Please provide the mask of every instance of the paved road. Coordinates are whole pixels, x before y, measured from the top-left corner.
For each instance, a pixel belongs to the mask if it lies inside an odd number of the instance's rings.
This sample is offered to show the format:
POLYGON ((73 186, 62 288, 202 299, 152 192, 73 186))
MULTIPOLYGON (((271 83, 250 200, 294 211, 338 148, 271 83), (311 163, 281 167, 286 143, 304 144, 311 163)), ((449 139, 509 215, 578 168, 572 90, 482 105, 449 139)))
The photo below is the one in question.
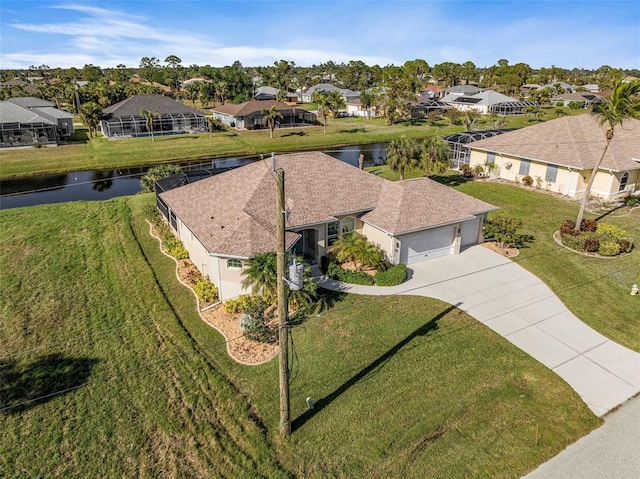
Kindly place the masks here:
POLYGON ((585 436, 553 458, 540 466, 534 471, 523 477, 531 479, 640 479, 640 396, 628 401, 617 410, 606 416, 604 425, 585 436))
POLYGON ((407 283, 394 287, 347 285, 326 279, 319 282, 322 287, 358 294, 382 295, 395 294, 423 295, 440 299, 456 306, 477 319, 562 377, 580 396, 596 415, 602 416, 640 392, 640 354, 610 340, 587 326, 574 316, 542 281, 516 263, 482 246, 474 246, 457 255, 431 259, 411 266, 412 276, 407 283))

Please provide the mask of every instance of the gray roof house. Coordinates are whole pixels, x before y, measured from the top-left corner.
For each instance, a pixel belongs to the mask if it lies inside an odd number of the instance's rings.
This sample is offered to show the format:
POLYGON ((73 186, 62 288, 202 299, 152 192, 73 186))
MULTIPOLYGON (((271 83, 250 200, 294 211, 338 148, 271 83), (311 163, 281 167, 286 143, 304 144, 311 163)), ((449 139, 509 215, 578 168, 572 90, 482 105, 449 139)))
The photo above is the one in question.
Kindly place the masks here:
MULTIPOLYGON (((276 167, 285 170, 285 199, 288 208, 286 247, 319 263, 328 248, 341 234, 354 230, 364 235, 383 250, 392 263, 410 264, 445 255, 457 254, 461 248, 483 242, 482 229, 487 213, 496 207, 426 178, 392 182, 366 172, 320 152, 308 152, 275 156, 276 167)), ((156 195, 158 207, 188 251, 193 262, 219 289, 221 299, 226 300, 244 293, 241 283, 246 260, 261 252, 276 251, 275 185, 271 161, 257 162, 156 195)))
POLYGON ((535 102, 524 101, 520 101, 492 90, 487 90, 471 95, 461 95, 449 94, 440 100, 451 105, 460 111, 476 111, 482 114, 491 114, 506 115, 523 114, 522 109, 528 106, 539 108, 539 104, 535 102))
POLYGON ((103 135, 111 139, 141 137, 150 135, 146 125, 146 119, 141 113, 144 109, 153 112, 153 134, 160 135, 195 133, 208 131, 205 115, 201 112, 163 95, 135 95, 111 106, 103 110, 100 125, 103 135))
POLYGON ((69 136, 74 133, 73 119, 74 115, 72 113, 56 108, 55 103, 40 98, 32 97, 15 97, 7 100, 7 101, 26 109, 37 111, 40 116, 56 123, 58 128, 58 135, 63 136, 69 136))
POLYGON ((57 122, 43 116, 35 109, 24 108, 9 101, 0 102, 0 147, 4 148, 9 147, 30 147, 35 145, 46 146, 56 146, 58 142, 57 122))
POLYGON ((338 91, 346 102, 352 100, 359 98, 360 92, 355 91, 347 89, 340 88, 328 83, 321 83, 315 85, 311 87, 307 90, 302 93, 302 101, 306 103, 313 102, 313 94, 317 91, 324 93, 327 93, 333 91, 338 91))

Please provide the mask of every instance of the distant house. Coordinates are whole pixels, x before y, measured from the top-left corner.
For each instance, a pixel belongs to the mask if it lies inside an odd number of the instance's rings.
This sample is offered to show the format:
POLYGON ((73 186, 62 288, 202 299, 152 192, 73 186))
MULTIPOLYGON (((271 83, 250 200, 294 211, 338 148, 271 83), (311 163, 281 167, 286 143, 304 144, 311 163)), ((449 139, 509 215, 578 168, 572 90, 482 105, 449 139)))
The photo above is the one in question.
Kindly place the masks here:
POLYGON ((9 147, 24 147, 37 145, 44 146, 56 146, 58 143, 57 122, 43 116, 36 110, 27 109, 8 101, 0 102, 0 147, 4 148, 9 147))
POLYGON ((565 82, 553 82, 543 86, 543 88, 551 88, 549 89, 562 88, 566 93, 571 93, 576 91, 577 87, 576 85, 569 84, 565 82))
POLYGON ((201 112, 162 95, 155 95, 135 95, 131 97, 104 109, 100 122, 100 128, 105 137, 110 139, 131 138, 151 135, 146 126, 146 118, 141 114, 142 110, 152 111, 154 117, 153 126, 153 134, 158 135, 193 133, 208 131, 205 115, 201 112))
POLYGON ((259 129, 264 127, 262 120, 265 115, 264 111, 269 111, 274 105, 283 118, 277 121, 278 126, 301 126, 315 124, 317 123, 317 115, 313 113, 273 100, 255 100, 239 104, 226 104, 211 109, 214 119, 218 120, 228 126, 240 129, 259 129))
POLYGON ((584 109, 603 101, 603 97, 597 94, 589 92, 574 92, 572 93, 565 93, 555 96, 550 99, 550 103, 554 106, 567 106, 572 103, 579 103, 584 109))
POLYGON ((334 85, 327 83, 322 83, 314 85, 307 90, 302 93, 302 102, 307 103, 313 102, 313 96, 315 92, 328 93, 332 91, 338 91, 341 95, 345 102, 357 99, 360 95, 360 92, 355 91, 348 89, 339 88, 334 85))
POLYGON ((55 103, 35 97, 17 97, 6 100, 21 107, 35 111, 41 116, 55 122, 57 125, 58 135, 63 136, 69 136, 74 133, 73 119, 74 115, 69 112, 56 108, 55 103))
POLYGON ((348 116, 363 117, 372 117, 379 116, 381 113, 379 105, 372 105, 370 109, 365 109, 362 105, 360 99, 354 99, 346 102, 346 111, 348 116))
MULTIPOLYGON (((518 183, 526 175, 539 180, 541 188, 574 198, 582 197, 594 167, 605 148, 605 126, 599 127, 594 116, 590 114, 564 117, 505 133, 501 135, 467 144, 471 151, 470 166, 495 164, 491 176, 518 183)), ((632 194, 640 189, 640 120, 628 119, 616 131, 595 178, 591 194, 609 200, 632 194)))
POLYGON ((482 89, 474 85, 457 85, 451 87, 443 88, 441 91, 441 95, 442 97, 450 95, 467 96, 474 95, 483 91, 482 89))
POLYGON ((449 104, 460 111, 475 111, 482 114, 510 115, 523 114, 523 108, 530 106, 539 108, 539 104, 535 102, 524 101, 520 101, 492 90, 487 90, 471 95, 466 95, 450 94, 444 97, 441 101, 449 104))
MULTIPOLYGON (((320 263, 328 248, 340 235, 356 230, 380 247, 391 263, 411 264, 442 256, 459 254, 461 248, 483 242, 483 226, 488 212, 498 208, 427 178, 391 182, 318 152, 277 155, 274 161, 286 174, 287 231, 286 248, 320 263)), ((258 253, 274 252, 277 246, 276 237, 275 190, 272 170, 259 161, 221 174, 158 194, 157 206, 184 245, 197 268, 217 286, 222 301, 246 293, 241 284, 246 262, 258 253)))
POLYGON ((208 83, 212 81, 205 78, 197 77, 195 78, 191 78, 184 81, 180 84, 181 89, 183 89, 188 86, 193 84, 204 83, 208 83))
POLYGON ((448 111, 454 108, 451 104, 436 100, 426 100, 410 105, 411 111, 411 118, 414 119, 426 118, 429 114, 433 112, 437 112, 442 115, 448 111))

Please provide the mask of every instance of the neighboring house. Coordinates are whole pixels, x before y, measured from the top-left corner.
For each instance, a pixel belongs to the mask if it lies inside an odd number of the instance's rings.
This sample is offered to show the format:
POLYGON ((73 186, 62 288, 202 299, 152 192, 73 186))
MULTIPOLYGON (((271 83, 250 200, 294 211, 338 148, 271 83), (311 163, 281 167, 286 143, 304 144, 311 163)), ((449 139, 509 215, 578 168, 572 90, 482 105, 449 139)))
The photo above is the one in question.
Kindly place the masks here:
POLYGON ((574 92, 572 93, 566 93, 555 96, 550 99, 550 103, 554 106, 567 106, 571 103, 579 103, 582 107, 587 108, 595 104, 602 102, 604 100, 601 96, 594 93, 586 92, 574 92))
POLYGON ((351 100, 359 98, 360 92, 355 91, 347 89, 339 88, 334 85, 327 83, 321 83, 311 87, 307 90, 302 93, 302 102, 307 103, 313 102, 313 96, 315 92, 328 93, 332 91, 338 91, 342 96, 345 103, 351 100))
POLYGON ((414 119, 425 118, 431 113, 435 111, 443 115, 449 110, 455 108, 450 104, 442 101, 432 100, 427 100, 411 105, 410 104, 411 112, 411 118, 414 119))
POLYGON ((486 90, 472 95, 466 95, 450 94, 444 97, 441 101, 449 104, 460 111, 475 111, 482 114, 513 115, 523 114, 523 108, 530 106, 539 108, 539 104, 535 102, 523 101, 519 101, 495 91, 490 90, 486 90))
POLYGON ((457 85, 451 87, 443 88, 441 92, 442 97, 449 95, 467 96, 474 95, 483 91, 483 90, 476 86, 472 85, 457 85))
POLYGON ((479 140, 489 138, 503 134, 509 131, 513 131, 513 129, 495 129, 491 130, 476 130, 468 132, 461 132, 442 137, 449 144, 450 150, 450 163, 453 168, 460 169, 464 164, 470 165, 471 152, 469 144, 479 140))
POLYGON ((552 89, 557 88, 561 88, 566 91, 564 92, 570 93, 575 91, 578 87, 574 85, 569 84, 565 82, 553 82, 543 86, 543 88, 548 88, 552 89))
POLYGON ((225 125, 239 129, 259 129, 264 127, 262 120, 265 115, 264 111, 269 111, 274 105, 277 111, 282 114, 283 118, 277 121, 278 126, 301 126, 317 124, 317 115, 308 111, 293 107, 275 100, 254 100, 239 104, 226 104, 211 109, 214 119, 219 120, 225 125))
MULTIPOLYGON (((495 137, 474 142, 467 145, 471 150, 470 164, 474 166, 495 163, 492 176, 516 182, 528 175, 535 181, 539 177, 541 188, 574 198, 581 197, 591 176, 592 170, 604 150, 606 142, 605 136, 606 126, 599 127, 594 116, 589 114, 567 116, 510 132, 495 137)), ((615 134, 595 178, 591 194, 608 200, 626 196, 638 191, 640 180, 640 120, 629 119, 615 129, 615 134)))
POLYGON ((131 138, 151 135, 146 126, 146 119, 141 113, 142 109, 152 111, 154 116, 153 127, 153 135, 162 135, 192 133, 208 131, 205 115, 201 112, 165 96, 156 94, 157 95, 135 95, 131 97, 104 109, 100 122, 100 127, 103 134, 110 139, 131 138))
POLYGON ((600 92, 600 88, 598 84, 585 84, 580 87, 583 88, 588 92, 595 93, 596 93, 600 92))
POLYGON ((256 89, 254 95, 254 100, 277 100, 278 89, 270 86, 261 86, 256 89))
POLYGON ((212 81, 205 78, 199 77, 195 77, 197 78, 191 78, 186 80, 180 84, 180 88, 183 89, 188 86, 193 84, 202 83, 209 83, 212 81))
POLYGON ((356 99, 346 102, 346 111, 349 116, 362 117, 372 117, 379 116, 381 113, 378 105, 373 105, 368 110, 363 107, 359 99, 356 99))
MULTIPOLYGON (((380 247, 390 262, 410 264, 441 256, 459 253, 460 248, 483 242, 483 226, 488 212, 498 208, 426 178, 420 178, 396 182, 386 180, 319 152, 308 152, 275 156, 275 166, 285 171, 285 199, 287 207, 286 248, 320 263, 328 248, 341 234, 355 230, 380 247)), ((217 286, 222 300, 230 299, 244 293, 241 283, 246 262, 257 253, 277 251, 276 213, 276 187, 271 161, 257 162, 184 186, 157 195, 157 206, 187 250, 195 266, 217 286)))
POLYGON ((432 99, 438 99, 442 97, 444 88, 434 85, 427 85, 424 90, 420 94, 423 99, 427 100, 432 99))
MULTIPOLYGON (((73 133, 72 115, 50 106, 27 108, 8 100, 0 103, 0 148, 27 146, 57 146, 65 131, 60 125, 71 123, 70 129, 73 133)), ((29 104, 29 101, 22 101, 17 103, 29 104)), ((34 100, 45 102, 36 98, 29 99, 25 100, 34 100)))
POLYGON ((74 115, 72 113, 58 109, 54 103, 43 99, 32 97, 17 97, 6 100, 24 108, 35 111, 41 116, 56 123, 59 136, 69 136, 74 133, 73 119, 74 115))

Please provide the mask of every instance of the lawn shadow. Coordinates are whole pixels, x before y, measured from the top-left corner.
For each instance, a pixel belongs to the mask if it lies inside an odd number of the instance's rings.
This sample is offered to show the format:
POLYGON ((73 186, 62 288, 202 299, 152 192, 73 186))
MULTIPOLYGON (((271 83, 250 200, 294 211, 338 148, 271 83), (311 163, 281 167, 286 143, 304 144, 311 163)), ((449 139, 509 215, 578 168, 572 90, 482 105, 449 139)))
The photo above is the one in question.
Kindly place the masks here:
POLYGON ((451 312, 457 309, 457 305, 451 305, 445 310, 422 325, 405 338, 349 379, 333 392, 314 403, 313 409, 309 409, 304 413, 296 418, 291 425, 292 433, 302 426, 308 421, 353 386, 364 379, 378 368, 380 368, 405 346, 418 337, 425 336, 429 333, 438 329, 438 321, 451 312))
POLYGON ((43 356, 30 364, 22 365, 10 359, 0 359, 0 411, 4 408, 11 407, 2 413, 13 414, 22 412, 47 401, 61 394, 65 394, 81 387, 85 384, 98 360, 84 357, 79 358, 64 356, 59 353, 43 356))
POLYGON ((625 209, 626 207, 625 205, 622 205, 615 207, 603 213, 595 219, 597 220, 595 221, 599 221, 604 218, 621 209, 625 209))
POLYGON ((469 178, 465 178, 464 176, 458 175, 454 176, 450 175, 431 175, 430 178, 435 181, 448 186, 457 186, 465 183, 472 180, 469 178))
POLYGON ((303 131, 298 131, 300 132, 290 132, 279 136, 281 136, 281 137, 300 136, 300 137, 308 135, 307 134, 307 133, 303 131))

